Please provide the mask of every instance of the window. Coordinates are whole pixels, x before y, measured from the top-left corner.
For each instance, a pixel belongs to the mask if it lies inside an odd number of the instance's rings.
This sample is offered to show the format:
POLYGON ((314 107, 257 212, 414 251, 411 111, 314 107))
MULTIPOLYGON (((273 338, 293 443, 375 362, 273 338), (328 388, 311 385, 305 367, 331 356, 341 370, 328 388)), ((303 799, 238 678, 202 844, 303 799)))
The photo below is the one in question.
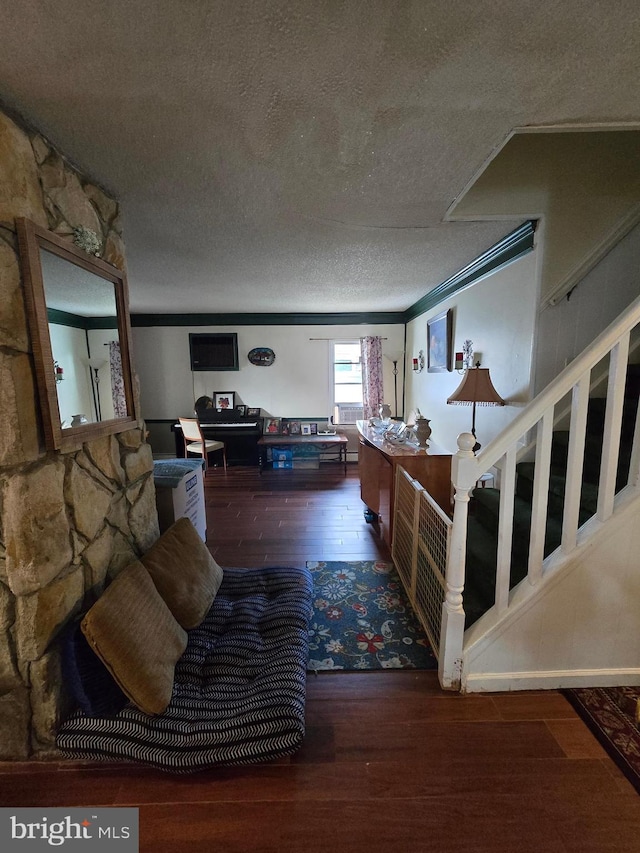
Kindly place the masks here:
POLYGON ((333 423, 338 424, 352 424, 363 417, 362 369, 360 340, 333 341, 331 349, 332 356, 331 361, 331 406, 333 413, 333 423))

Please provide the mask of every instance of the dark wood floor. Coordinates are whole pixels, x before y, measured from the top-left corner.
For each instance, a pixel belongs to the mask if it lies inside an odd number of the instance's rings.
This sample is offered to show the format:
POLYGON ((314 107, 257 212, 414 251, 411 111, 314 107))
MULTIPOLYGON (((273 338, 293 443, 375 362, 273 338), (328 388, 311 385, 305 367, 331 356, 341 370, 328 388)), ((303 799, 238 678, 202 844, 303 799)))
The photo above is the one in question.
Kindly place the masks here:
MULTIPOLYGON (((214 770, 188 777, 172 777, 144 769, 64 764, 0 765, 0 806, 130 805, 140 807, 141 851, 219 851, 223 853, 325 853, 414 853, 448 851, 488 853, 592 853, 640 851, 640 799, 563 697, 555 691, 463 696, 443 693, 432 672, 324 673, 308 678, 307 737, 298 755, 274 764, 214 770)), ((205 481, 210 547, 221 565, 303 564, 310 559, 368 559, 389 557, 363 519, 355 469, 345 479, 336 466, 324 471, 266 471, 262 477, 250 469, 211 470, 205 481)))
POLYGON ((315 470, 265 470, 261 476, 252 468, 229 468, 226 478, 222 469, 212 469, 205 479, 209 547, 217 561, 224 566, 239 566, 282 565, 305 566, 307 560, 327 560, 390 559, 389 551, 372 526, 365 522, 356 465, 349 465, 345 477, 342 467, 328 463, 315 470))

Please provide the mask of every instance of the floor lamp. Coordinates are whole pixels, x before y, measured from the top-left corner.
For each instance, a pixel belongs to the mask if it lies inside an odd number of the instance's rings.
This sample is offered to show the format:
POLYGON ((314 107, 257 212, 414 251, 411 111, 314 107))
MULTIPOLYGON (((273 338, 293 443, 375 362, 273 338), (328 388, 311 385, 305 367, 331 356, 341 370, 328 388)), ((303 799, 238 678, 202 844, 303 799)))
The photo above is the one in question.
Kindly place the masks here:
MULTIPOLYGON (((475 423, 477 405, 486 406, 505 406, 505 401, 497 392, 492 383, 488 369, 476 366, 467 370, 458 388, 447 400, 448 404, 473 405, 472 418, 472 435, 476 438, 475 423)), ((477 440, 472 451, 476 452, 480 449, 481 445, 477 440)))
POLYGON ((102 420, 101 413, 101 408, 99 388, 99 371, 107 362, 107 360, 103 358, 90 358, 86 360, 91 372, 91 381, 97 423, 102 420))
POLYGON ((394 389, 394 417, 398 417, 398 393, 397 389, 398 373, 398 366, 399 356, 395 353, 389 355, 385 354, 385 357, 393 363, 394 389))

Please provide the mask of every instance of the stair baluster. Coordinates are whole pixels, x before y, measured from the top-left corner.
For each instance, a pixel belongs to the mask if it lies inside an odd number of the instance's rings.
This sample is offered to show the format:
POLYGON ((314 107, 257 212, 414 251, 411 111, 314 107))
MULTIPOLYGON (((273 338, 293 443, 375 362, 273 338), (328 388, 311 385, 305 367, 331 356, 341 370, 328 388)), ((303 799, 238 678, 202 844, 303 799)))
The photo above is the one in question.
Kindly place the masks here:
POLYGON ((629 353, 629 333, 627 333, 611 351, 603 440, 597 507, 597 516, 600 521, 606 521, 611 515, 613 511, 619 456, 628 361, 629 353))

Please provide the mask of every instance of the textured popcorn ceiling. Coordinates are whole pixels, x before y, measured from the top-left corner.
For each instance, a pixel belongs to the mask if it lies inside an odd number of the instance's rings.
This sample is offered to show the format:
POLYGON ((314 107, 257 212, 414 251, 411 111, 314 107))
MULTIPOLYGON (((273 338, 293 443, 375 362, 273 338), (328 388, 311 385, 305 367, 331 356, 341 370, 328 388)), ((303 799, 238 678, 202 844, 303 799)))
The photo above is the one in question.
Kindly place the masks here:
POLYGON ((122 202, 132 310, 141 312, 317 311, 404 310, 519 224, 519 220, 443 223, 447 208, 514 126, 640 120, 640 7, 637 0, 517 0, 407 0, 56 0, 0 0, 0 101, 17 110, 122 202))

